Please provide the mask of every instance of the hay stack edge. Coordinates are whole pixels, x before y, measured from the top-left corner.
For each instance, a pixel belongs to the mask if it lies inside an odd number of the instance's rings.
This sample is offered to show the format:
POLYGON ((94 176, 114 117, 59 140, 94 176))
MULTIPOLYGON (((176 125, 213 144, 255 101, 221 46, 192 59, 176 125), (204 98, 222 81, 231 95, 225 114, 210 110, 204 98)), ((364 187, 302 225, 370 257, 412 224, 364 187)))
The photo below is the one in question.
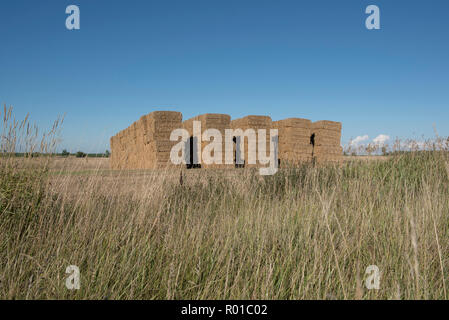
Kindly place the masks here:
MULTIPOLYGON (((155 111, 142 117, 127 128, 118 133, 110 139, 111 154, 110 163, 111 169, 152 169, 176 167, 170 160, 170 152, 172 148, 179 141, 170 141, 170 135, 173 130, 183 128, 187 130, 191 136, 188 143, 192 146, 194 142, 193 131, 193 121, 201 121, 201 132, 211 128, 219 130, 223 135, 222 157, 225 164, 225 130, 252 129, 257 133, 257 129, 266 129, 267 150, 269 151, 269 129, 278 129, 279 142, 278 149, 279 167, 297 166, 310 162, 319 164, 334 163, 341 163, 343 151, 340 143, 342 123, 327 120, 312 122, 306 119, 292 118, 276 121, 272 121, 269 116, 261 116, 251 115, 231 121, 231 116, 224 114, 205 114, 183 121, 181 113, 172 111, 155 111)), ((255 164, 247 164, 250 153, 257 154, 257 144, 255 150, 249 150, 246 137, 244 138, 243 165, 215 164, 208 165, 202 164, 196 167, 207 168, 262 167, 267 165, 255 164)), ((202 149, 210 142, 201 142, 202 149)), ((188 169, 196 166, 188 165, 187 164, 188 169)))

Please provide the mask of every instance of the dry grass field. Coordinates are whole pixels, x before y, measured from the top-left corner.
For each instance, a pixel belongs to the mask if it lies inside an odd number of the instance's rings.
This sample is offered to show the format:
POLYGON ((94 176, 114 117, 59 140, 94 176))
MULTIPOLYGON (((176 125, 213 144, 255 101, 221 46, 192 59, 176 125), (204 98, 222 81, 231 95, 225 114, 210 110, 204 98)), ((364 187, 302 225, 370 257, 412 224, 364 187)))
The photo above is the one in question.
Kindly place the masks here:
MULTIPOLYGON (((75 171, 88 173, 89 172, 107 171, 110 169, 109 162, 109 158, 77 158, 73 156, 68 157, 55 157, 49 164, 49 169, 52 171, 73 172, 75 171)), ((346 156, 342 159, 346 162, 357 161, 383 161, 387 160, 391 158, 390 156, 346 156)))
MULTIPOLYGON (((5 299, 447 299, 449 268, 449 160, 446 151, 404 153, 381 160, 363 161, 349 160, 339 167, 332 166, 283 169, 273 176, 260 176, 257 170, 246 169, 224 170, 184 170, 181 184, 179 171, 110 171, 106 159, 49 158, 17 159, 4 154, 0 160, 0 298, 5 299), (66 269, 70 265, 79 266, 81 274, 81 289, 71 291, 65 287, 66 269), (367 290, 365 269, 374 264, 381 271, 379 289, 367 290)), ((18 125, 14 135, 21 134, 18 125)))

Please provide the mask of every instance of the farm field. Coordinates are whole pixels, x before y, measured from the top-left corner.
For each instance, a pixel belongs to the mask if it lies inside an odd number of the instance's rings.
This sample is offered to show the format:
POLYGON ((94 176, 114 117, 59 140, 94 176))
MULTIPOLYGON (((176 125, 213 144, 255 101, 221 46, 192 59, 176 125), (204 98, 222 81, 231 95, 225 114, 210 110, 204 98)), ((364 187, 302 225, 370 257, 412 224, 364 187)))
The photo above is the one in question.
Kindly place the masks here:
POLYGON ((255 169, 215 170, 183 170, 181 183, 181 170, 113 171, 108 169, 107 159, 54 158, 48 163, 41 159, 25 170, 5 159, 1 162, 0 271, 0 297, 6 299, 326 299, 447 299, 449 228, 449 161, 446 152, 413 153, 363 161, 348 160, 340 167, 305 167, 296 169, 283 169, 273 176, 260 176, 255 169), (65 288, 65 270, 68 265, 80 266, 81 290, 70 291, 65 288), (367 290, 365 269, 371 265, 377 266, 381 273, 379 290, 367 290))
MULTIPOLYGON (((108 171, 117 172, 116 170, 112 171, 109 165, 110 158, 77 158, 73 156, 68 157, 55 157, 49 164, 49 169, 54 172, 86 172, 84 173, 93 172, 98 173, 98 171, 108 171)), ((391 156, 344 156, 343 159, 344 162, 357 161, 381 161, 388 160, 391 156)), ((227 170, 230 171, 235 171, 233 170, 227 170)), ((208 169, 209 171, 212 169, 208 169)))

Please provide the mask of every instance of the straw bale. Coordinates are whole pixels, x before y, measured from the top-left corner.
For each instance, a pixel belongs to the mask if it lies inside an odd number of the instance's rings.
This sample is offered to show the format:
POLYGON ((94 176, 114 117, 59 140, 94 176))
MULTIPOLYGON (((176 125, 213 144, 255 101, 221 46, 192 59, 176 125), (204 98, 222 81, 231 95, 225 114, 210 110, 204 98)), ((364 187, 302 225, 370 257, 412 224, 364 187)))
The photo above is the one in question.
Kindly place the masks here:
POLYGON ((273 128, 278 130, 279 134, 282 133, 284 133, 290 135, 290 134, 297 135, 302 135, 310 137, 311 133, 311 132, 310 128, 292 127, 281 127, 279 128, 273 128))
POLYGON ((312 129, 324 129, 337 131, 341 131, 342 126, 341 122, 337 122, 325 120, 320 120, 322 121, 317 121, 313 123, 312 124, 312 129))
MULTIPOLYGON (((312 160, 312 153, 316 162, 337 162, 342 160, 342 149, 340 145, 341 135, 341 123, 330 121, 320 121, 313 123, 309 119, 290 118, 272 122, 270 117, 251 115, 239 119, 231 120, 230 116, 225 114, 202 114, 182 122, 182 113, 170 111, 155 111, 142 117, 127 128, 119 132, 110 139, 111 151, 111 168, 154 168, 171 167, 170 154, 171 149, 176 142, 169 141, 171 133, 174 129, 185 128, 193 135, 193 121, 201 121, 201 132, 210 129, 217 129, 224 135, 226 129, 253 129, 258 135, 258 129, 266 129, 266 142, 267 152, 270 152, 270 128, 278 129, 279 136, 278 155, 283 164, 290 163, 297 165, 304 162, 312 160), (310 136, 315 133, 315 149, 311 144, 310 136)), ((259 143, 249 147, 247 139, 245 139, 243 154, 246 163, 249 155, 257 154, 259 143)), ((217 156, 222 159, 223 165, 214 164, 208 165, 202 163, 203 168, 224 168, 225 152, 225 141, 224 136, 222 150, 217 156)), ((202 149, 211 142, 201 141, 202 149)), ((253 165, 247 164, 248 168, 261 166, 257 163, 253 165)))
POLYGON ((340 138, 341 136, 341 131, 338 131, 326 129, 312 129, 314 130, 310 130, 315 134, 315 136, 336 137, 340 138))
POLYGON ((311 127, 311 121, 307 119, 297 118, 289 118, 281 120, 280 120, 273 122, 273 128, 280 128, 278 129, 292 127, 297 128, 301 128, 310 129, 311 127))
MULTIPOLYGON (((193 135, 193 121, 200 121, 201 125, 201 131, 203 134, 205 130, 210 129, 214 129, 219 130, 222 134, 222 150, 225 150, 225 130, 230 128, 230 116, 225 114, 219 114, 209 113, 196 116, 187 120, 182 123, 182 127, 190 133, 190 135, 193 135)), ((201 163, 201 168, 210 168, 220 166, 215 164, 209 164, 201 163)), ((208 141, 200 141, 202 150, 204 150, 204 147, 211 143, 208 141)), ((224 151, 221 155, 217 155, 221 160, 223 164, 225 161, 225 156, 224 151)))
POLYGON ((250 128, 252 129, 267 128, 271 128, 271 118, 268 116, 259 116, 251 115, 243 118, 237 119, 231 121, 231 128, 236 129, 240 128, 241 129, 246 129, 250 128))
POLYGON ((310 145, 311 146, 310 142, 310 138, 305 138, 290 140, 286 139, 286 137, 285 136, 281 136, 279 137, 279 141, 278 143, 279 147, 288 148, 293 148, 309 146, 310 145))
POLYGON ((261 165, 258 160, 258 142, 261 137, 258 136, 258 129, 265 129, 266 149, 266 153, 270 153, 270 136, 271 122, 271 118, 267 116, 257 116, 251 115, 246 117, 238 119, 232 120, 230 124, 231 129, 240 129, 244 131, 248 129, 253 129, 257 136, 257 140, 255 145, 251 145, 251 148, 250 148, 247 137, 244 138, 244 143, 243 158, 245 161, 245 167, 260 167, 261 165), (248 164, 249 158, 255 158, 257 159, 255 164, 248 164))
POLYGON ((172 111, 155 111, 147 115, 151 120, 162 121, 168 121, 181 122, 182 120, 182 115, 180 112, 172 111))
POLYGON ((336 137, 330 138, 332 137, 327 137, 315 136, 315 146, 339 146, 340 144, 340 138, 336 137))
POLYGON ((288 148, 280 147, 278 153, 279 154, 290 154, 305 155, 309 154, 312 155, 313 149, 313 147, 311 146, 300 146, 296 148, 288 148))

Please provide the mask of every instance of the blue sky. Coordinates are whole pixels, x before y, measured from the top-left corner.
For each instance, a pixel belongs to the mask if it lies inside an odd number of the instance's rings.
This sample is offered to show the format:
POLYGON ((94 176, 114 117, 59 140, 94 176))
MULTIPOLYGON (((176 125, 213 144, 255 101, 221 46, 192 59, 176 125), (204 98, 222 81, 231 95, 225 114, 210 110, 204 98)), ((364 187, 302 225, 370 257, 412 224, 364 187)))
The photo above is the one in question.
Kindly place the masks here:
POLYGON ((73 151, 99 152, 109 148, 109 137, 144 115, 155 110, 174 110, 182 112, 184 119, 203 113, 226 113, 235 118, 251 114, 269 115, 275 120, 290 117, 336 120, 343 123, 343 145, 351 138, 368 135, 369 141, 381 134, 403 138, 434 137, 433 124, 441 135, 449 136, 449 0, 414 1, 348 0, 269 1, 257 0, 159 1, 47 0, 41 1, 1 0, 0 8, 0 103, 14 106, 16 116, 21 119, 27 112, 41 128, 48 128, 58 115, 65 115, 61 147, 73 151), (79 5, 81 15, 81 29, 69 31, 65 26, 65 8, 71 4, 79 5), (379 6, 381 14, 381 30, 365 29, 365 8, 372 3, 379 6))

